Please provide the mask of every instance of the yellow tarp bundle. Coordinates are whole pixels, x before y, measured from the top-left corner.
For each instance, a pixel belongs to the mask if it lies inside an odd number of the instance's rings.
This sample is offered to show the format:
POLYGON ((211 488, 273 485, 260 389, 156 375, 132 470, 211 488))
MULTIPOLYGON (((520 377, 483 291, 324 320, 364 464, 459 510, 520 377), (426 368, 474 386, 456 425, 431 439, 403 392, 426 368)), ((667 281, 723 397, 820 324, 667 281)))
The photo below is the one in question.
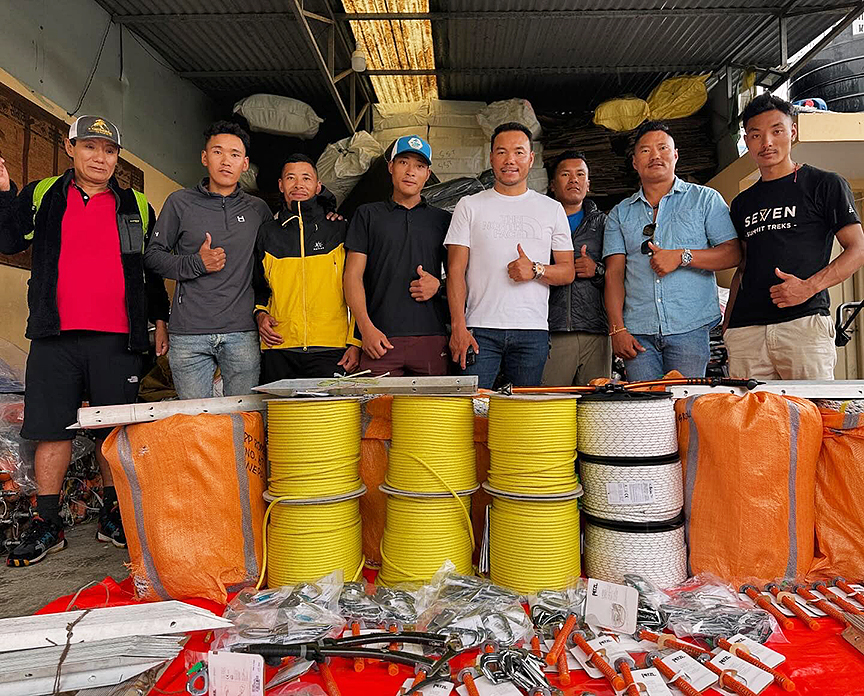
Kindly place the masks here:
POLYGON ((650 118, 659 120, 685 118, 697 112, 707 102, 706 75, 699 76, 683 76, 670 78, 660 83, 651 93, 647 101, 650 111, 650 118))

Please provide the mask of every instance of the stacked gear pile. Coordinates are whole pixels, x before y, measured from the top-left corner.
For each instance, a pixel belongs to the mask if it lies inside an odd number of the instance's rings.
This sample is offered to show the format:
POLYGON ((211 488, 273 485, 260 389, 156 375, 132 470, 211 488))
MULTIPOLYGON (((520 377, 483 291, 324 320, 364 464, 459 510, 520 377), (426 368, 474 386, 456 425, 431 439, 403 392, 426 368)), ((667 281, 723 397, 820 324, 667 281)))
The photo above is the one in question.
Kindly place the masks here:
POLYGON ((577 433, 577 398, 565 396, 512 396, 494 395, 490 398, 488 444, 490 452, 490 470, 484 488, 493 498, 489 513, 489 567, 492 581, 514 591, 528 594, 543 589, 562 589, 580 576, 580 533, 578 502, 582 490, 575 472, 577 433))
POLYGON ((469 396, 394 396, 392 404, 392 444, 389 454, 388 474, 380 490, 387 494, 387 520, 380 546, 382 563, 379 581, 383 586, 406 582, 428 582, 445 561, 450 560, 460 574, 471 574, 474 539, 470 515, 472 495, 477 489, 475 462, 473 403, 469 396))
POLYGON ((585 537, 585 564, 589 576, 621 584, 626 574, 635 573, 661 586, 677 585, 687 577, 683 506, 684 500, 681 464, 679 460, 674 407, 671 392, 632 392, 583 395, 579 409, 579 457, 582 483, 585 489, 584 510, 586 516, 585 537))
MULTIPOLYGON (((270 464, 269 485, 264 497, 269 503, 264 521, 266 531, 265 564, 267 581, 270 587, 308 582, 339 569, 347 579, 358 578, 363 568, 359 498, 367 491, 359 477, 360 441, 360 402, 355 398, 276 399, 268 403, 268 456, 270 464)), ((258 586, 262 585, 265 577, 263 568, 258 586)))

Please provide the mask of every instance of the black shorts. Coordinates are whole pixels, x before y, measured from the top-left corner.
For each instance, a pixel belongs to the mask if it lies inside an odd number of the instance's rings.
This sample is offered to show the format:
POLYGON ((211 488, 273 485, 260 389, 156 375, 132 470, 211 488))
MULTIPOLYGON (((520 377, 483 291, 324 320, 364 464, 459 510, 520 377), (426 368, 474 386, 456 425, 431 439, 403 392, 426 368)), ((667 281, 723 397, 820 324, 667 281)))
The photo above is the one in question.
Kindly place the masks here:
POLYGON ((332 378, 335 373, 344 374, 344 369, 338 363, 344 355, 346 348, 338 348, 331 350, 318 350, 306 352, 286 349, 266 349, 262 351, 261 366, 261 385, 283 379, 322 378, 332 378))
MULTIPOLYGON (((93 406, 100 406, 133 403, 137 400, 139 381, 144 364, 144 355, 128 351, 128 334, 106 333, 87 331, 66 331, 57 336, 32 340, 26 368, 24 421, 21 434, 26 439, 42 441, 68 440, 74 438, 75 432, 66 428, 77 421, 77 410, 86 399, 93 406)), ((111 428, 94 431, 96 437, 106 437, 111 428)))

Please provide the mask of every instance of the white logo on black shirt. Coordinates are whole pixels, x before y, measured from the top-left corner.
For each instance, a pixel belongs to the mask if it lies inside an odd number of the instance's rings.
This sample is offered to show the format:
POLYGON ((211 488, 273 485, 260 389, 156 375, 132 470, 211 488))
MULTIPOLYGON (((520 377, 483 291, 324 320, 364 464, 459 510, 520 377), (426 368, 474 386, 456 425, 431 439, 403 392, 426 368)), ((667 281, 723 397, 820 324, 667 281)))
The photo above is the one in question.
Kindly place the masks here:
POLYGON ((322 241, 316 241, 313 246, 313 251, 321 251, 324 249, 324 245, 322 241))
POLYGON ((796 225, 794 221, 797 211, 797 206, 780 206, 772 208, 764 208, 744 218, 744 225, 747 229, 746 236, 749 237, 764 231, 770 231, 786 229, 790 229, 796 225))
POLYGON ((237 221, 242 223, 245 222, 245 216, 239 215, 237 217, 237 221))

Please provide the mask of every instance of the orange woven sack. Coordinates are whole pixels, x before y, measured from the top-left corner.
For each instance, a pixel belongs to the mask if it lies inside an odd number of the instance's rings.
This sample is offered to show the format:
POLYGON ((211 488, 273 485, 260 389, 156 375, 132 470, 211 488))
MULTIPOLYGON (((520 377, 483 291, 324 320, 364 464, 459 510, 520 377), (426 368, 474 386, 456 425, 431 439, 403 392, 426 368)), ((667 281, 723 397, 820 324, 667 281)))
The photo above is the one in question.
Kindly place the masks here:
POLYGON ((263 418, 257 411, 224 415, 175 415, 160 421, 115 428, 103 444, 103 452, 111 467, 127 538, 131 573, 137 597, 147 600, 197 597, 225 603, 230 590, 257 580, 262 553, 262 528, 265 505, 262 495, 266 488, 266 459, 263 418))
POLYGON ((676 404, 679 445, 685 484, 685 508, 691 575, 708 572, 732 582, 748 579, 772 580, 779 577, 803 577, 809 569, 814 555, 815 475, 823 428, 817 407, 807 400, 761 392, 743 395, 712 394, 681 399, 676 404))
POLYGON ((839 575, 851 580, 864 578, 864 457, 864 414, 832 410, 820 408, 824 426, 822 447, 817 468, 816 489, 816 533, 817 553, 809 575, 815 578, 833 578, 839 575))

